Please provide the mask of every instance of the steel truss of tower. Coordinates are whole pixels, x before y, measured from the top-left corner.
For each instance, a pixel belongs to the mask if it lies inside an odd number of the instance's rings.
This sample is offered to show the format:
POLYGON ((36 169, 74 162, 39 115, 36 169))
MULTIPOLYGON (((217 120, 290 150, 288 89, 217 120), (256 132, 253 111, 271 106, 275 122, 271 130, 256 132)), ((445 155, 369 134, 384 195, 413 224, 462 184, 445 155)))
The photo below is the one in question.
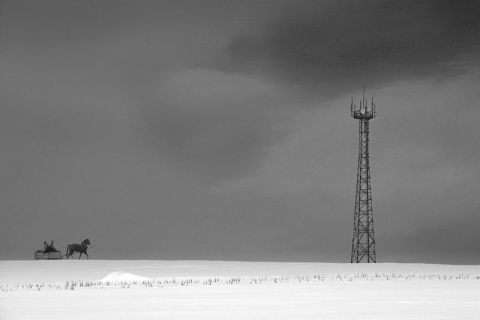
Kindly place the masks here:
POLYGON ((376 263, 373 215, 371 186, 370 181, 369 148, 369 120, 373 119, 376 115, 375 105, 373 103, 373 98, 370 108, 364 98, 358 108, 354 105, 352 99, 351 112, 352 117, 359 120, 359 148, 357 177, 353 233, 351 257, 351 263, 371 262, 376 263))

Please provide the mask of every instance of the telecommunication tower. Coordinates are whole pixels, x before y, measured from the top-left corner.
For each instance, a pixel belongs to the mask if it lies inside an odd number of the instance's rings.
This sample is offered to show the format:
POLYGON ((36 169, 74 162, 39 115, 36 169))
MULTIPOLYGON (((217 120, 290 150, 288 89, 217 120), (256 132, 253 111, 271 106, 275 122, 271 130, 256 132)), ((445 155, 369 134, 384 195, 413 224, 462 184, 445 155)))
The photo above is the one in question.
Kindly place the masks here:
POLYGON ((351 116, 355 119, 359 119, 359 146, 358 165, 356 189, 353 235, 351 257, 351 263, 370 262, 376 263, 372 200, 370 180, 369 151, 369 120, 373 119, 376 115, 376 107, 372 100, 369 107, 364 94, 359 107, 354 104, 352 97, 351 110, 351 116))

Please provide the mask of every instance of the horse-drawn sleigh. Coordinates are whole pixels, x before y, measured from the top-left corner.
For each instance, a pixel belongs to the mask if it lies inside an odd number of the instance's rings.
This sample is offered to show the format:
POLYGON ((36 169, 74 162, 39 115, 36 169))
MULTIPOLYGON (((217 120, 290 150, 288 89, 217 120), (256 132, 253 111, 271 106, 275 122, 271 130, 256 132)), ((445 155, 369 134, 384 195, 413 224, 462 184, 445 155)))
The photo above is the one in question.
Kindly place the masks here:
POLYGON ((45 240, 44 245, 44 250, 37 250, 34 254, 35 260, 60 260, 64 258, 68 259, 71 255, 73 259, 73 253, 77 252, 80 253, 79 260, 84 253, 89 259, 87 252, 88 246, 90 243, 89 239, 86 239, 80 243, 82 244, 69 244, 67 247, 66 254, 64 255, 61 254, 61 251, 57 250, 53 245, 53 239, 49 246, 45 240))

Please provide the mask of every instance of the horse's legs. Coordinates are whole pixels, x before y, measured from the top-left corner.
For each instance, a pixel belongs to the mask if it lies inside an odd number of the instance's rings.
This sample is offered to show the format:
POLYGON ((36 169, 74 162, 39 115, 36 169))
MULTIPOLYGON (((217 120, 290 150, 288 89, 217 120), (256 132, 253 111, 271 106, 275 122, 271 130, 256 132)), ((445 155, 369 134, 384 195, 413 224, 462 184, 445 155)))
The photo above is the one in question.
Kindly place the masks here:
POLYGON ((81 258, 82 252, 80 252, 79 259, 81 258))
POLYGON ((84 252, 87 257, 87 259, 88 261, 89 257, 87 253, 88 252, 84 252))

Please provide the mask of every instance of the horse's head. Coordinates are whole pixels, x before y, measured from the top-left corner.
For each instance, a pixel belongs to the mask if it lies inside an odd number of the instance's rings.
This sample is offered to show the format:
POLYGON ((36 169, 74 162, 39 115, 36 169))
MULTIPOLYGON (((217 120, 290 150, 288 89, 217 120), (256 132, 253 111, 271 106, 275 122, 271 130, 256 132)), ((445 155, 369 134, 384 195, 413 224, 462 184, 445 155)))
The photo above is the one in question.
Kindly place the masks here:
POLYGON ((83 242, 87 245, 90 245, 90 243, 89 239, 87 239, 83 242))

